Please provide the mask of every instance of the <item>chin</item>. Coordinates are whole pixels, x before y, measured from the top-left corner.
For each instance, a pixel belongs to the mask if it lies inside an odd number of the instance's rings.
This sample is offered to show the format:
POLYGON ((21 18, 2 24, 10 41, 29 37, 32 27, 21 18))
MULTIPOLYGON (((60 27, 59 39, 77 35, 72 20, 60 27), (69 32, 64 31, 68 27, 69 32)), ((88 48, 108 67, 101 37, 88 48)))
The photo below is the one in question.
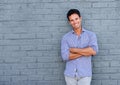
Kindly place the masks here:
POLYGON ((80 27, 73 27, 76 29, 80 29, 80 27))

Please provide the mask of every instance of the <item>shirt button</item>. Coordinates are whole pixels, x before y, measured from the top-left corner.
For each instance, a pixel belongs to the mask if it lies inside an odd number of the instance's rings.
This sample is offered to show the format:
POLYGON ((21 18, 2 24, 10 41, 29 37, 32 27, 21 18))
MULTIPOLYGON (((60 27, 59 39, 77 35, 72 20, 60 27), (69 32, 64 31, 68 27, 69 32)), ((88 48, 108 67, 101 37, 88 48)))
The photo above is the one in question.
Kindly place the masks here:
POLYGON ((73 70, 76 72, 76 69, 73 70))

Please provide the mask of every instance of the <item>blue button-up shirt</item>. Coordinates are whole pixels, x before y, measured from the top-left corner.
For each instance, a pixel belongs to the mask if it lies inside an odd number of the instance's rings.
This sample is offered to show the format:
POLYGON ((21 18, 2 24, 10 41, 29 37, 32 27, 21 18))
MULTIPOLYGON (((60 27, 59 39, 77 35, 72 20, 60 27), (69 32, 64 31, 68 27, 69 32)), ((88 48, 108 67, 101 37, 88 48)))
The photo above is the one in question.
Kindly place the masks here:
POLYGON ((96 35, 92 32, 84 29, 85 28, 82 28, 82 32, 80 36, 77 36, 74 32, 73 30, 64 35, 61 41, 61 52, 62 58, 65 62, 66 60, 66 67, 64 73, 66 76, 75 77, 75 76, 80 77, 87 77, 92 76, 92 69, 91 60, 91 56, 88 57, 84 56, 78 58, 73 60, 69 60, 69 48, 73 48, 71 47, 78 48, 84 48, 89 46, 93 48, 96 52, 96 53, 98 52, 98 48, 96 35))

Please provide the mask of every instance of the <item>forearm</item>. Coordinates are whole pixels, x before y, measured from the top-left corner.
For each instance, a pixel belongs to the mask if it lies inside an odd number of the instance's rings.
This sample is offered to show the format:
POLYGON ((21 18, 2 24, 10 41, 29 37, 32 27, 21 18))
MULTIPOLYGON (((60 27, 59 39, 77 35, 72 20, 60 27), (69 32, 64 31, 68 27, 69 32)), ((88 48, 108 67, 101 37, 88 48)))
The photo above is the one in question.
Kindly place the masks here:
POLYGON ((71 53, 70 51, 69 58, 71 60, 78 58, 82 56, 81 54, 71 53))
POLYGON ((70 52, 78 54, 85 56, 97 55, 96 54, 96 52, 92 49, 94 48, 88 47, 86 48, 70 48, 70 52))

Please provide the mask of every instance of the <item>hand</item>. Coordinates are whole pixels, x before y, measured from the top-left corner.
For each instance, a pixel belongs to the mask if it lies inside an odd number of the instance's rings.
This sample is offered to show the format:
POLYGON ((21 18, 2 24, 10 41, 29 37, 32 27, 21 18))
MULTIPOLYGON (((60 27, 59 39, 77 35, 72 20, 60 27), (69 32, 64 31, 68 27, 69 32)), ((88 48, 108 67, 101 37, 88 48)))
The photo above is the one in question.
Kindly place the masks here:
POLYGON ((71 51, 69 52, 76 53, 78 48, 70 48, 69 50, 71 51))

